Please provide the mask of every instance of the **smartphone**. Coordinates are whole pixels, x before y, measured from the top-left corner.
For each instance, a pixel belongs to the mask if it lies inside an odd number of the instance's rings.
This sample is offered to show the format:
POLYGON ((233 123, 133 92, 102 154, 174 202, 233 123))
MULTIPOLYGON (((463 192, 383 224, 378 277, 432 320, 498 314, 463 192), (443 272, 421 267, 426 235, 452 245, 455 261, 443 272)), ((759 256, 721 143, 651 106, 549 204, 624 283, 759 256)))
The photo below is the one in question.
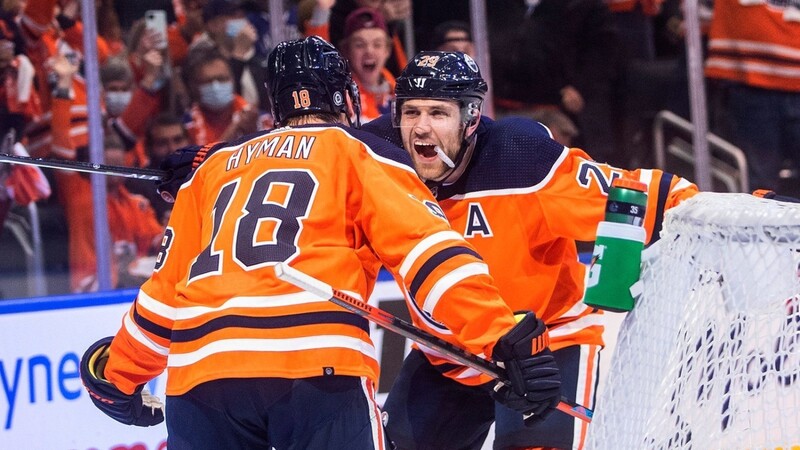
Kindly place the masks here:
POLYGON ((156 49, 163 49, 167 47, 167 20, 166 11, 162 10, 149 10, 145 12, 145 28, 149 30, 153 30, 159 35, 156 45, 156 49))

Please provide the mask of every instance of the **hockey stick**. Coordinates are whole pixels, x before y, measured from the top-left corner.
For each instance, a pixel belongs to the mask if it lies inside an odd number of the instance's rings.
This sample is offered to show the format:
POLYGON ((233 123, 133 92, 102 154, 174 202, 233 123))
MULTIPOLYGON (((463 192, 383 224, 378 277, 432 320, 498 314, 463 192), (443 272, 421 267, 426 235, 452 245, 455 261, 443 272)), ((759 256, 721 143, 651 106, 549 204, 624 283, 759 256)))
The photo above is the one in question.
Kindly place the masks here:
POLYGON ((167 176, 167 172, 161 170, 153 169, 115 166, 68 160, 62 160, 39 158, 33 158, 4 154, 0 154, 0 162, 5 162, 13 164, 18 164, 90 173, 99 173, 105 175, 156 181, 160 181, 167 176))
MULTIPOLYGON (((407 338, 445 354, 450 358, 464 365, 497 379, 505 384, 510 385, 504 370, 495 363, 468 352, 421 329, 387 312, 359 300, 283 263, 278 263, 275 267, 276 276, 280 279, 290 283, 310 293, 326 299, 346 309, 407 338)), ((589 423, 592 421, 593 411, 571 401, 562 396, 561 401, 557 406, 558 410, 589 423)))

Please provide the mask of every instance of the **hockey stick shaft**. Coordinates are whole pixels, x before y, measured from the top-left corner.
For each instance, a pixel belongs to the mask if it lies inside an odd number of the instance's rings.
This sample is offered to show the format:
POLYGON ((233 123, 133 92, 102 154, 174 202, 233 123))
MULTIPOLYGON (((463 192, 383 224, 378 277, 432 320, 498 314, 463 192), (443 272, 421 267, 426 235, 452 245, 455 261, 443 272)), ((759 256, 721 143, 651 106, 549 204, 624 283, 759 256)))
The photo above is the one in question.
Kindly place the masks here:
MULTIPOLYGON (((435 336, 385 311, 359 300, 283 263, 278 263, 275 267, 275 272, 277 277, 319 297, 324 298, 389 330, 444 354, 449 358, 492 377, 506 384, 510 385, 504 370, 495 363, 480 357, 435 336)), ((587 422, 591 422, 593 411, 573 402, 562 396, 561 400, 557 406, 558 410, 587 422)))
POLYGON ((4 154, 0 154, 0 162, 27 165, 73 171, 92 173, 99 173, 105 175, 156 181, 160 181, 167 176, 167 172, 155 169, 125 167, 91 163, 79 161, 48 159, 42 158, 33 158, 4 154))

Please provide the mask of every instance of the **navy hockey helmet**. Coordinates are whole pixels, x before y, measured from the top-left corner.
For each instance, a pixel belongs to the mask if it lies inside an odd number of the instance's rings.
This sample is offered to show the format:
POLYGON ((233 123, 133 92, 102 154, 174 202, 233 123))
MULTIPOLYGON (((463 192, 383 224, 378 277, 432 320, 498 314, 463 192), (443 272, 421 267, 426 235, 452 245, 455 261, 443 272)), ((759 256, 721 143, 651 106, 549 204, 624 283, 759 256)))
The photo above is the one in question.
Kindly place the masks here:
POLYGON ((421 98, 454 100, 460 103, 465 115, 465 120, 470 121, 477 118, 488 87, 481 75, 478 66, 470 56, 460 52, 423 51, 417 54, 406 66, 396 80, 395 95, 396 99, 393 111, 395 124, 399 125, 399 109, 404 100, 421 98))
POLYGON ((272 112, 276 125, 282 125, 288 118, 312 113, 347 113, 347 102, 345 94, 349 92, 356 119, 350 124, 358 128, 360 121, 360 99, 357 86, 353 80, 346 59, 328 42, 316 36, 311 36, 307 38, 282 42, 269 54, 267 70, 267 85, 272 108, 272 112))

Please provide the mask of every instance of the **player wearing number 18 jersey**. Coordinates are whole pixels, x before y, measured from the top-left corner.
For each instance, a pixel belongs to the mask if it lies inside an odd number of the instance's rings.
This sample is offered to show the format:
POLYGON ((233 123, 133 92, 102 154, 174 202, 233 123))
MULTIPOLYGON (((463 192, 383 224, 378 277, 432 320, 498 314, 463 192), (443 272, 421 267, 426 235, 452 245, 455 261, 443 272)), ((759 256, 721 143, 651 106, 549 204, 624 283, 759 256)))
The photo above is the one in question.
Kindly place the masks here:
MULTIPOLYGON (((365 129, 406 148, 420 177, 428 184, 454 229, 465 236, 487 263, 503 297, 512 310, 531 310, 547 325, 553 352, 560 367, 562 396, 592 408, 603 329, 599 313, 581 302, 585 269, 578 259, 575 240, 593 241, 598 223, 603 220, 608 188, 615 177, 629 177, 645 182, 649 187, 645 224, 650 239, 657 234, 663 211, 696 192, 696 187, 684 179, 656 170, 624 170, 593 161, 583 150, 560 146, 542 124, 519 117, 495 121, 481 116, 480 109, 487 88, 475 62, 466 54, 450 52, 421 52, 408 64, 397 81, 394 117, 384 116, 365 125, 365 129)), ((532 427, 524 427, 521 415, 494 403, 483 388, 488 378, 428 351, 412 350, 386 400, 387 430, 400 449, 480 448, 492 422, 496 421, 494 448, 525 448, 529 447, 582 448, 587 424, 562 414, 554 414, 532 427)))
MULTIPOLYGON (((284 263, 364 300, 370 295, 381 263, 416 294, 416 322, 477 354, 492 355, 525 321, 518 323, 494 287, 485 264, 459 234, 452 231, 426 187, 417 179, 406 152, 368 133, 336 124, 353 114, 358 122, 358 94, 343 58, 326 41, 313 37, 281 44, 270 54, 268 75, 274 118, 285 127, 216 147, 180 188, 154 273, 143 286, 115 338, 95 344, 83 357, 81 375, 97 406, 119 421, 146 426, 160 421, 155 409, 142 407, 141 386, 166 368, 168 445, 170 449, 335 448, 361 449, 384 448, 384 437, 374 393, 380 367, 365 319, 275 278, 273 264, 284 263)), ((558 379, 546 405, 558 400, 558 379)), ((523 359, 537 352, 529 343, 523 359)))

